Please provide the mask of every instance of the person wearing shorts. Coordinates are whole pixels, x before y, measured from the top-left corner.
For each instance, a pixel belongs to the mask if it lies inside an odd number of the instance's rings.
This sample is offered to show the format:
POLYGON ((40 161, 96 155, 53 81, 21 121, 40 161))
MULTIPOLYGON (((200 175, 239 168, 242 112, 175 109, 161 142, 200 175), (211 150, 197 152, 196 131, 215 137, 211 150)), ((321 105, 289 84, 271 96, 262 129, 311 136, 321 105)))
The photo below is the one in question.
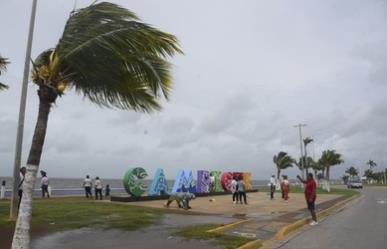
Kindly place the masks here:
POLYGON ((316 215, 315 210, 316 192, 316 187, 317 187, 316 183, 313 178, 313 174, 309 172, 307 180, 302 179, 298 174, 297 177, 301 182, 305 184, 305 188, 304 191, 305 197, 307 204, 308 210, 310 211, 312 218, 312 222, 309 224, 313 226, 318 224, 316 215))

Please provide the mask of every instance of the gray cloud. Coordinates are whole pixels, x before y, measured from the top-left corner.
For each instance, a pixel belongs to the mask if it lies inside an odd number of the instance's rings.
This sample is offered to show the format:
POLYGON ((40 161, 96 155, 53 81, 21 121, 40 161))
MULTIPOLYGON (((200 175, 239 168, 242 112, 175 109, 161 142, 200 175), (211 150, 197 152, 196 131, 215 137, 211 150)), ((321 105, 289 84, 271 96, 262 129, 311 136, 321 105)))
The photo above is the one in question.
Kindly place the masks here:
MULTIPOLYGON (((144 1, 114 1, 134 11, 147 22, 176 35, 179 39, 186 55, 173 58, 174 87, 170 102, 164 104, 162 113, 147 114, 99 108, 72 92, 59 99, 51 112, 41 166, 53 176, 77 177, 92 172, 103 177, 120 177, 129 166, 144 166, 152 175, 157 167, 165 167, 168 177, 173 178, 179 168, 202 169, 238 170, 252 171, 254 178, 265 179, 274 172, 272 156, 282 149, 295 157, 299 156, 298 130, 292 126, 301 122, 309 125, 303 129, 304 136, 312 136, 315 141, 308 154, 319 157, 323 149, 335 149, 343 154, 346 163, 333 169, 333 176, 338 177, 352 164, 365 170, 365 162, 370 159, 377 161, 382 169, 385 165, 387 110, 385 106, 387 61, 386 47, 387 33, 383 25, 387 20, 385 1, 299 1, 295 2, 277 1, 197 1, 193 2, 148 0, 144 1)), ((0 14, 7 22, 0 23, 0 29, 7 35, 0 40, 0 53, 12 60, 7 73, 1 76, 1 81, 10 83, 10 90, 0 93, 0 175, 11 175, 24 55, 30 7, 20 0, 2 0, 0 4, 0 14)), ((46 48, 54 46, 63 30, 63 26, 74 3, 64 0, 39 0, 34 40, 33 58, 46 48)), ((25 162, 31 141, 37 113, 36 87, 30 84, 27 104, 23 158, 25 162)), ((91 1, 77 1, 78 7, 89 5, 91 1)), ((287 171, 292 176, 298 172, 295 168, 287 171)))

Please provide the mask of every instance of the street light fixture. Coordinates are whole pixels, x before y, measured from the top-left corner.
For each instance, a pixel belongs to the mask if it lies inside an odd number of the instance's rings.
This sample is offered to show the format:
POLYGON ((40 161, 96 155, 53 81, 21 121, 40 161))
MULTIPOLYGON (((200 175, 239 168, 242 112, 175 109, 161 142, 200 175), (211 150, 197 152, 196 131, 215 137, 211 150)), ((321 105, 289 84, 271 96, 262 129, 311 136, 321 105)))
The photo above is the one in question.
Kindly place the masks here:
POLYGON ((301 158, 300 163, 302 176, 303 180, 305 178, 304 171, 303 153, 303 146, 302 131, 302 127, 304 127, 308 125, 306 124, 297 124, 299 125, 294 125, 294 127, 299 128, 300 147, 300 153, 301 157, 299 158, 301 158))
POLYGON ((30 63, 32 43, 36 12, 37 0, 33 0, 32 5, 27 44, 25 59, 23 79, 19 112, 18 126, 17 131, 16 144, 14 164, 13 175, 13 181, 12 198, 10 210, 10 219, 15 218, 17 214, 18 198, 18 190, 19 186, 20 176, 19 172, 21 164, 21 158, 23 138, 24 123, 27 93, 28 78, 30 69, 30 63))

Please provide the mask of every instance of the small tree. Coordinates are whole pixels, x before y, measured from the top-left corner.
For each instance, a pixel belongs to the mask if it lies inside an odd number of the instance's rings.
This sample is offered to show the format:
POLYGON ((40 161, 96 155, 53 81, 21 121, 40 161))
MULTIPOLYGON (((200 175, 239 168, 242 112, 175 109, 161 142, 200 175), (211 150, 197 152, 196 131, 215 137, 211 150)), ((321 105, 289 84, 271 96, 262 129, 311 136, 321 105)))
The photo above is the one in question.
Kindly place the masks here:
POLYGON ((345 185, 346 184, 347 184, 349 177, 348 175, 344 175, 343 174, 342 179, 345 185))
POLYGON ((352 166, 346 170, 345 173, 346 173, 351 176, 358 176, 358 170, 354 167, 352 166))
POLYGON ((330 179, 330 167, 341 164, 345 161, 342 159, 342 155, 338 153, 334 150, 324 150, 321 157, 319 160, 319 163, 324 166, 324 167, 326 170, 326 180, 329 181, 330 179))
POLYGON ((279 179, 281 170, 283 170, 289 167, 292 167, 294 162, 294 159, 285 152, 282 151, 277 154, 279 155, 274 155, 273 160, 274 164, 275 163, 277 170, 277 179, 279 179))
POLYGON ((366 163, 369 167, 371 171, 373 168, 377 166, 377 165, 373 160, 370 160, 366 163))
POLYGON ((304 163, 305 171, 306 175, 308 174, 308 170, 311 166, 308 163, 307 158, 308 160, 307 151, 307 145, 315 140, 311 139, 313 138, 307 137, 304 140, 303 138, 304 148, 304 157, 303 155, 304 163))

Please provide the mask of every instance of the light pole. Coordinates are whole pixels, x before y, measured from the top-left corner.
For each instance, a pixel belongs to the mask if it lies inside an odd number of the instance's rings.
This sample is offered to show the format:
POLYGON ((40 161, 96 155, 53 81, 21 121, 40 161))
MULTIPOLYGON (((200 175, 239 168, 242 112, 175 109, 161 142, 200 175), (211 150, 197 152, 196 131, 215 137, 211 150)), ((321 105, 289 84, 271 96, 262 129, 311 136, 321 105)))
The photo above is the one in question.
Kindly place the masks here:
POLYGON ((30 63, 32 43, 36 12, 37 0, 33 0, 32 5, 27 44, 25 59, 23 79, 19 112, 18 126, 17 131, 16 144, 14 164, 13 175, 13 181, 12 198, 10 210, 10 219, 17 217, 18 197, 18 192, 20 177, 19 173, 21 162, 21 158, 23 138, 24 122, 25 116, 25 112, 27 93, 28 78, 30 69, 30 63))
POLYGON ((300 146, 300 156, 301 154, 300 160, 300 164, 302 176, 303 180, 305 177, 304 173, 303 150, 303 146, 302 131, 302 127, 308 126, 305 124, 297 124, 299 125, 295 125, 294 127, 298 127, 299 129, 300 146))

